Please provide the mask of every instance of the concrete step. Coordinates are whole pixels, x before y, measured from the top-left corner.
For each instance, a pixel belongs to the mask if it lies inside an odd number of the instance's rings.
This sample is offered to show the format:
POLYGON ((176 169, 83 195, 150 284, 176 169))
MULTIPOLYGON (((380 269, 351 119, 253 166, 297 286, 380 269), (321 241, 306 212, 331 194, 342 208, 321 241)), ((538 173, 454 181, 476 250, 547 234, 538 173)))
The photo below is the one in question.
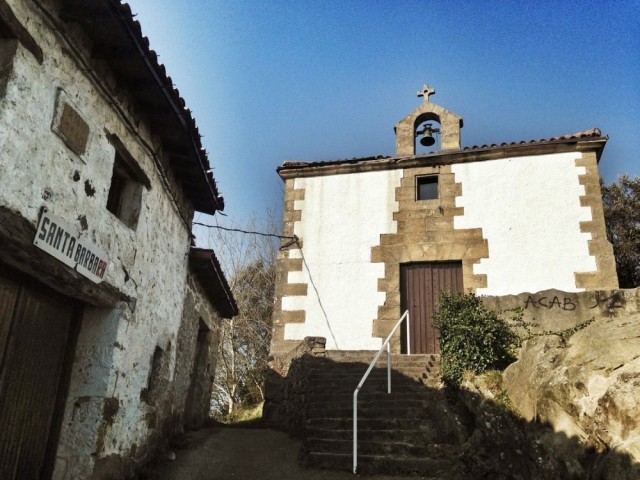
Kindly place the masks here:
MULTIPOLYGON (((308 373, 310 378, 314 378, 338 377, 345 378, 347 377, 355 379, 357 384, 364 375, 367 369, 362 369, 322 370, 314 370, 308 373)), ((422 366, 423 367, 413 367, 403 370, 391 369, 391 376, 397 378, 410 378, 412 379, 421 378, 429 373, 426 367, 422 366)), ((386 368, 374 368, 369 374, 367 378, 386 378, 388 373, 386 368)))
MULTIPOLYGON (((361 441, 398 442, 426 444, 434 443, 438 443, 438 433, 435 429, 423 424, 421 425, 422 429, 416 429, 415 423, 412 429, 385 429, 373 430, 362 429, 359 421, 358 436, 359 443, 361 441)), ((323 439, 346 440, 352 441, 353 437, 353 431, 351 428, 343 429, 308 428, 306 431, 308 438, 323 439)))
MULTIPOLYGON (((432 457, 426 457, 396 456, 392 457, 381 455, 358 455, 358 474, 386 473, 404 475, 422 475, 426 478, 437 479, 445 472, 450 473, 452 469, 452 453, 448 452, 443 455, 432 457)), ((310 451, 307 458, 307 465, 312 467, 337 470, 352 471, 352 453, 339 453, 318 452, 310 451)), ((440 453, 433 451, 436 455, 440 453)))
MULTIPOLYGON (((347 389, 355 389, 361 380, 361 376, 338 375, 334 376, 309 376, 308 379, 312 386, 320 385, 321 386, 327 385, 338 386, 347 389)), ((402 375, 397 375, 391 374, 392 389, 394 384, 400 386, 407 385, 411 386, 416 385, 420 385, 422 380, 427 379, 420 377, 409 377, 402 375)), ((387 375, 369 376, 365 381, 363 387, 370 384, 383 385, 386 387, 388 382, 387 375)))
MULTIPOLYGON (((369 402, 401 402, 414 400, 421 401, 435 401, 437 396, 440 395, 437 389, 419 389, 418 391, 402 392, 393 390, 393 383, 392 385, 392 392, 381 395, 377 392, 371 392, 361 391, 358 396, 358 400, 359 404, 369 402)), ((341 391, 335 391, 318 393, 307 399, 309 405, 329 403, 346 404, 351 404, 353 400, 353 389, 345 392, 341 391)))
MULTIPOLYGON (((393 393, 389 394, 385 393, 381 394, 364 392, 358 395, 357 403, 359 408, 369 408, 374 407, 383 408, 389 411, 393 411, 397 409, 411 408, 415 408, 419 407, 424 408, 429 406, 431 397, 433 399, 438 392, 431 392, 425 395, 420 395, 420 393, 393 393)), ((350 393, 333 393, 335 394, 322 395, 322 398, 311 398, 308 403, 309 408, 351 408, 353 404, 353 395, 350 393)))
MULTIPOLYGON (((364 455, 399 456, 428 457, 432 449, 431 445, 421 444, 416 444, 412 442, 399 441, 387 440, 389 441, 365 440, 358 437, 358 453, 364 455)), ((333 439, 309 438, 307 441, 307 447, 309 451, 331 453, 347 453, 352 451, 353 443, 351 439, 333 439)))
MULTIPOLYGON (((346 351, 326 350, 326 358, 335 362, 360 362, 370 364, 377 352, 373 351, 346 351)), ((402 354, 392 354, 392 362, 425 362, 432 359, 439 359, 440 355, 438 354, 414 354, 410 355, 402 354)), ((386 353, 383 353, 377 363, 386 362, 386 353)))
MULTIPOLYGON (((362 374, 354 375, 347 373, 337 374, 331 375, 313 374, 309 375, 308 379, 311 385, 344 385, 346 388, 351 386, 355 389, 362 379, 362 374)), ((412 376, 392 372, 390 376, 392 384, 401 385, 405 384, 409 385, 414 383, 423 384, 429 382, 432 384, 440 381, 439 373, 431 373, 423 371, 412 376)), ((387 379, 388 377, 386 371, 369 375, 365 381, 364 386, 373 383, 387 385, 387 379)))
MULTIPOLYGON (((338 364, 327 367, 321 366, 309 366, 309 373, 316 375, 328 375, 345 374, 363 376, 369 366, 362 364, 343 363, 341 368, 338 364)), ((392 365, 391 370, 394 373, 410 376, 420 375, 424 372, 435 371, 440 371, 440 363, 434 363, 433 365, 423 364, 418 364, 392 365)), ((371 370, 370 375, 381 374, 386 374, 387 369, 386 365, 376 366, 371 370)))
MULTIPOLYGON (((402 408, 388 405, 362 405, 358 404, 358 419, 392 417, 398 419, 411 419, 418 420, 424 418, 428 413, 427 406, 423 405, 406 406, 402 408)), ((332 405, 319 405, 308 408, 307 418, 321 418, 334 417, 353 418, 352 413, 353 410, 351 405, 340 406, 332 405)))
MULTIPOLYGON (((334 393, 353 393, 359 382, 359 379, 354 377, 326 377, 320 378, 309 378, 308 392, 313 394, 334 393)), ((392 377, 391 382, 391 391, 399 393, 422 392, 426 389, 423 379, 417 379, 392 377)), ((361 393, 371 393, 375 392, 386 393, 388 388, 386 377, 377 377, 375 378, 368 378, 361 389, 361 393)))
MULTIPOLYGON (((397 418, 381 417, 377 418, 369 417, 359 417, 358 422, 358 430, 396 430, 400 429, 413 430, 420 430, 429 431, 431 427, 425 418, 419 421, 415 418, 397 418)), ((320 417, 308 418, 305 425, 307 429, 345 430, 349 430, 353 428, 352 416, 347 417, 320 417)))
MULTIPOLYGON (((441 436, 430 418, 429 407, 439 400, 434 397, 440 394, 440 355, 392 355, 391 394, 387 394, 387 362, 384 354, 371 372, 358 396, 359 473, 429 474, 436 478, 456 459, 451 445, 440 446, 441 436)), ((351 455, 353 436, 353 393, 376 352, 328 352, 328 359, 307 359, 309 372, 305 395, 306 413, 304 450, 309 467, 351 470, 351 455)))
MULTIPOLYGON (((391 369, 392 374, 398 374, 410 377, 418 377, 425 373, 440 373, 440 363, 431 365, 422 364, 418 365, 393 365, 391 369)), ((320 375, 354 375, 362 377, 369 366, 364 365, 344 364, 345 368, 339 368, 335 367, 329 368, 313 368, 310 373, 320 375)), ((387 371, 386 365, 374 367, 368 376, 379 375, 386 375, 387 371)))

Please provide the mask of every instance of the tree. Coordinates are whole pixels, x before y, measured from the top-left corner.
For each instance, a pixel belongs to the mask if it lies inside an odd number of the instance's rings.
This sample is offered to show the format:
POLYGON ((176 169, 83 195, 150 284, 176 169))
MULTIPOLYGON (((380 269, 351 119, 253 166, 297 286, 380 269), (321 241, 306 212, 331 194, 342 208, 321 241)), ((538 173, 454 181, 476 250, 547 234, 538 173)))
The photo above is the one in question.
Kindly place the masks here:
MULTIPOLYGON (((275 264, 279 241, 276 237, 213 229, 209 241, 215 245, 215 250, 228 275, 230 286, 237 304, 239 312, 237 316, 231 319, 222 320, 219 325, 220 342, 215 376, 212 391, 212 413, 216 416, 233 415, 237 409, 257 405, 264 400, 264 382, 268 366, 267 362, 271 337, 271 316, 273 308, 275 285, 275 264)), ((267 232, 271 236, 276 230, 273 215, 269 213, 267 223, 260 225, 254 219, 238 230, 267 232)))
POLYGON ((239 315, 223 323, 220 333, 221 341, 214 387, 226 396, 226 413, 231 416, 236 406, 252 406, 264 401, 264 383, 267 367, 267 360, 271 335, 271 316, 273 305, 275 274, 274 265, 258 259, 243 268, 232 278, 231 287, 239 309, 239 315))
POLYGON ((625 174, 608 186, 602 185, 603 206, 606 225, 607 236, 613 247, 620 288, 634 288, 640 285, 640 177, 631 178, 625 174))

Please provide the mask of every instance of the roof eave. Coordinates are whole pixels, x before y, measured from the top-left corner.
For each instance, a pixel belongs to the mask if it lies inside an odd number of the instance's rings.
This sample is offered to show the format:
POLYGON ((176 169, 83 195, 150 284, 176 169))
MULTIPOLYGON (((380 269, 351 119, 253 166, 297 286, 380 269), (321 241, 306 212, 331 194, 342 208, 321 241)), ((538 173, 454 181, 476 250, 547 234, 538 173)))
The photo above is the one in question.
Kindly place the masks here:
POLYGON ((224 209, 224 205, 211 171, 206 152, 203 148, 195 120, 163 66, 158 61, 157 54, 149 48, 149 41, 142 33, 139 22, 134 19, 129 5, 118 0, 96 0, 87 3, 83 0, 64 0, 61 10, 61 18, 65 21, 76 22, 82 27, 94 45, 92 55, 96 55, 108 65, 119 80, 124 90, 128 90, 136 100, 140 109, 153 132, 163 139, 163 149, 167 156, 169 165, 195 210, 211 214, 224 209))
POLYGON ((513 144, 485 146, 445 152, 434 152, 429 154, 404 157, 393 157, 362 161, 355 159, 330 162, 316 162, 308 163, 298 162, 278 167, 277 172, 283 180, 290 178, 320 176, 325 175, 417 167, 445 165, 459 163, 464 163, 530 155, 552 154, 572 151, 587 152, 595 152, 598 162, 608 138, 608 136, 575 138, 539 142, 525 142, 513 144))
POLYGON ((190 265, 193 270, 198 281, 215 310, 224 318, 231 318, 238 314, 238 307, 230 287, 213 250, 192 247, 190 251, 189 260, 190 265))

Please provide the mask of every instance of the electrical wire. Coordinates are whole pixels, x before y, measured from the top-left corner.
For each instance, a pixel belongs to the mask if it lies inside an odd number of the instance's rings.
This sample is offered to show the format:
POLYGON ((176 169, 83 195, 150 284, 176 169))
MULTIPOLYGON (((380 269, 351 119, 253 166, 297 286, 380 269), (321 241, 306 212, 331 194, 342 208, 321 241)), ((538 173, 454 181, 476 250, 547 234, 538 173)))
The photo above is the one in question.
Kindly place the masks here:
POLYGON ((296 235, 291 236, 287 236, 268 233, 254 231, 250 231, 241 229, 224 227, 219 225, 210 225, 198 222, 192 222, 192 225, 196 225, 205 227, 210 228, 218 229, 231 232, 236 232, 240 233, 257 235, 261 236, 266 237, 278 238, 282 240, 289 240, 293 243, 297 243, 298 239, 296 235))

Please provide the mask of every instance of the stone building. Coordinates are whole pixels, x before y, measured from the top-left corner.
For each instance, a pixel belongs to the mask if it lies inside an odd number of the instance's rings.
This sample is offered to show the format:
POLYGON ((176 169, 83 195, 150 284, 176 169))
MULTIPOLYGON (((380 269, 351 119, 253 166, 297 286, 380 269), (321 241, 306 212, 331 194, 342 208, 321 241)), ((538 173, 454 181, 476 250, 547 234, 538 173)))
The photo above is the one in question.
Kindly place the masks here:
MULTIPOLYGON (((277 171, 285 183, 284 234, 300 239, 280 252, 273 324, 272 354, 278 355, 291 350, 306 337, 325 337, 327 350, 377 350, 403 312, 410 310, 411 353, 438 353, 439 347, 432 324, 432 313, 441 290, 448 289, 493 296, 539 291, 553 288, 568 292, 618 288, 612 249, 606 237, 599 183, 598 163, 607 139, 598 129, 549 139, 460 148, 461 117, 429 101, 434 91, 427 86, 417 94, 423 97, 422 105, 396 124, 396 156, 316 162, 285 162, 277 171), (416 153, 416 138, 424 145, 435 144, 434 134, 440 136, 440 149, 429 153, 416 153)), ((404 332, 393 341, 394 352, 405 351, 404 332)))
POLYGON ((224 208, 194 120, 127 6, 116 0, 0 0, 0 426, 0 479, 53 479, 126 478, 167 445, 167 439, 187 427, 200 425, 208 412, 209 388, 213 375, 217 319, 234 315, 238 309, 213 251, 194 248, 191 229, 194 210, 211 214, 224 208))

